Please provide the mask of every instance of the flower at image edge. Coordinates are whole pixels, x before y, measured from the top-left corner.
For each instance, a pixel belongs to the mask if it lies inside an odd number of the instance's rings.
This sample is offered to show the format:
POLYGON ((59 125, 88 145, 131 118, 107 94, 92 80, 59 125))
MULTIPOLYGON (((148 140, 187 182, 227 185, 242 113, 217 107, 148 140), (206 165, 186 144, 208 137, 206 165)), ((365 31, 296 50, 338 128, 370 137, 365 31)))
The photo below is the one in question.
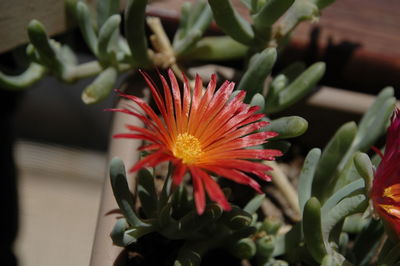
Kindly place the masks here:
POLYGON ((250 186, 258 192, 262 194, 260 186, 251 176, 257 176, 263 180, 269 181, 270 177, 264 172, 272 170, 269 166, 252 160, 274 160, 276 156, 282 156, 280 150, 262 149, 246 149, 250 147, 265 144, 267 139, 277 136, 277 133, 268 131, 260 132, 256 131, 266 126, 268 122, 259 120, 265 116, 257 113, 259 107, 243 103, 245 92, 241 91, 232 97, 234 82, 225 81, 216 91, 216 76, 212 75, 209 83, 203 95, 203 87, 200 77, 196 76, 193 94, 185 78, 182 95, 174 73, 170 69, 168 73, 172 88, 161 74, 160 77, 163 88, 163 96, 147 73, 141 72, 151 91, 154 100, 161 115, 161 119, 152 108, 140 98, 119 92, 120 96, 131 100, 134 104, 122 109, 111 109, 111 110, 132 115, 142 120, 146 128, 129 125, 125 126, 131 132, 114 135, 115 138, 129 138, 145 140, 146 144, 138 149, 150 153, 131 168, 130 173, 145 167, 153 167, 165 161, 170 161, 173 165, 172 181, 175 186, 180 185, 186 172, 190 172, 193 183, 195 204, 198 214, 203 214, 205 207, 205 191, 210 199, 218 203, 227 212, 231 207, 218 184, 211 175, 220 176, 238 183, 250 186))
POLYGON ((396 109, 392 117, 391 124, 388 129, 384 154, 382 155, 382 159, 376 171, 371 192, 371 198, 375 209, 379 216, 384 220, 386 225, 392 230, 394 230, 398 238, 400 239, 400 122, 399 109, 396 109))

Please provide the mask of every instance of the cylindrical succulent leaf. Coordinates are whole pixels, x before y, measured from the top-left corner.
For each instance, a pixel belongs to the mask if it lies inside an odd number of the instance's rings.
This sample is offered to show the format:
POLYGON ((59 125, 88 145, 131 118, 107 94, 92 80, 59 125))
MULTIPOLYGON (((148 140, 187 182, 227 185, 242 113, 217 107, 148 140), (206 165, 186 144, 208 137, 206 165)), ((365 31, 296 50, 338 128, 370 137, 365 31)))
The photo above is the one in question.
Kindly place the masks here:
POLYGON ((148 218, 152 218, 156 216, 157 208, 157 202, 158 197, 155 189, 154 178, 151 174, 147 169, 141 169, 137 175, 137 193, 141 203, 142 208, 147 217, 148 218))
POLYGON ((122 218, 118 219, 114 226, 110 235, 115 245, 125 247, 132 243, 136 242, 137 239, 133 237, 126 233, 126 232, 129 228, 129 224, 127 222, 125 218, 122 218))
POLYGON ((304 234, 304 239, 307 249, 315 260, 320 263, 326 254, 328 253, 325 244, 322 231, 321 211, 321 207, 320 203, 317 198, 313 197, 307 201, 304 208, 302 225, 304 234))
POLYGON ((63 63, 59 60, 57 52, 54 45, 49 40, 44 27, 40 22, 36 20, 31 20, 28 26, 28 35, 31 42, 39 55, 39 59, 47 68, 55 73, 60 76, 62 75, 65 69, 63 63))
MULTIPOLYGON (((246 98, 248 102, 256 93, 262 93, 264 85, 265 80, 270 73, 276 61, 277 53, 275 48, 266 48, 261 52, 256 54, 251 58, 247 69, 241 79, 236 89, 239 90, 247 90, 246 98)), ((267 110, 269 107, 267 104, 267 110)))
POLYGON ((149 67, 151 64, 148 54, 148 46, 145 31, 145 11, 148 0, 127 0, 125 12, 125 35, 129 45, 131 52, 132 60, 132 64, 137 65, 141 67, 149 67))
POLYGON ((114 86, 118 75, 118 71, 112 65, 101 72, 95 80, 87 87, 85 89, 82 94, 82 101, 87 104, 92 104, 97 103, 107 97, 114 86))
POLYGON ((321 150, 317 148, 313 148, 307 155, 304 162, 299 178, 299 184, 298 193, 300 210, 302 216, 305 204, 310 198, 312 194, 312 184, 318 163, 320 159, 321 154, 321 150))
POLYGON ((0 72, 0 87, 6 89, 15 90, 19 90, 23 89, 32 85, 38 81, 44 76, 46 72, 46 68, 41 65, 37 64, 38 63, 31 62, 28 68, 22 73, 20 75, 14 76, 7 75, 2 72, 0 72))
POLYGON ((119 27, 121 20, 119 13, 108 18, 100 29, 99 33, 98 44, 98 56, 100 61, 104 64, 109 63, 117 65, 116 58, 116 51, 117 43, 119 35, 119 27))
POLYGON ((308 123, 304 118, 297 116, 290 116, 286 117, 282 117, 271 121, 270 124, 266 127, 268 131, 271 131, 279 133, 278 134, 274 139, 275 140, 293 138, 301 135, 306 131, 308 127, 308 123))
POLYGON ((115 14, 118 14, 119 12, 120 1, 118 0, 103 0, 99 1, 96 1, 96 7, 97 23, 99 30, 103 25, 109 18, 110 17, 115 14))
POLYGON ((88 7, 85 2, 81 1, 80 0, 77 4, 76 8, 78 24, 80 28, 81 32, 86 43, 94 55, 98 54, 97 44, 98 40, 96 33, 92 24, 92 20, 89 8, 88 7))
POLYGON ((194 11, 190 13, 188 20, 185 26, 186 27, 185 31, 186 33, 179 39, 174 39, 173 46, 176 55, 178 56, 185 53, 191 49, 194 45, 201 37, 209 26, 212 20, 212 13, 210 8, 205 1, 198 1, 194 7, 194 11), (195 11, 200 10, 197 12, 195 11))
MULTIPOLYGON (((328 189, 327 184, 333 185, 337 181, 332 179, 337 175, 337 170, 336 170, 344 155, 350 147, 356 135, 357 131, 357 125, 353 122, 348 122, 338 129, 335 134, 324 149, 319 162, 317 168, 313 183, 313 195, 317 195, 321 199, 327 189, 328 189)), ((327 197, 328 195, 323 196, 327 197)))
POLYGON ((309 67, 292 82, 288 86, 281 90, 278 94, 273 97, 267 99, 267 107, 266 111, 269 113, 274 113, 285 109, 301 99, 306 95, 311 92, 322 77, 325 71, 325 63, 319 62, 309 67))
POLYGON ((141 221, 136 214, 134 210, 133 202, 133 198, 129 189, 128 184, 126 178, 126 174, 125 167, 123 162, 120 158, 116 157, 111 160, 110 166, 110 177, 111 185, 113 190, 114 196, 120 209, 127 221, 131 226, 146 226, 147 224, 141 221))
POLYGON ((365 184, 366 194, 368 194, 370 190, 372 185, 372 181, 374 176, 374 172, 372 164, 370 159, 368 155, 364 153, 358 152, 357 152, 354 157, 354 164, 357 170, 360 175, 364 180, 365 184))
POLYGON ((233 230, 238 230, 242 228, 246 227, 250 225, 252 220, 252 216, 248 213, 240 208, 236 206, 232 206, 232 210, 228 212, 224 212, 221 218, 221 222, 222 221, 224 225, 233 230))
POLYGON ((189 52, 181 56, 188 59, 204 61, 210 61, 208 60, 217 61, 221 61, 237 59, 244 57, 248 51, 248 47, 234 40, 228 36, 208 36, 210 37, 205 37, 198 41, 189 52))
POLYGON ((253 257, 256 253, 257 250, 256 245, 253 239, 249 238, 244 238, 242 239, 241 239, 237 242, 232 244, 230 248, 230 250, 231 254, 240 259, 249 259, 253 257))
POLYGON ((241 17, 233 7, 230 0, 208 0, 211 7, 215 21, 222 31, 237 41, 246 44, 251 44, 254 37, 254 33, 252 29, 250 24, 242 17, 241 17))

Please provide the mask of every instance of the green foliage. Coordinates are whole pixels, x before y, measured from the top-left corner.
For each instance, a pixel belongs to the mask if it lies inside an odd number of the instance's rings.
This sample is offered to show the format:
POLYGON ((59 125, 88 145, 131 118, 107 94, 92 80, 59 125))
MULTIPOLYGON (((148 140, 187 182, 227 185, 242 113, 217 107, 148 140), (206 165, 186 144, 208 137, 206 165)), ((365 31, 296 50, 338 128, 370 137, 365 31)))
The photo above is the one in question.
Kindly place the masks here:
POLYGON ((121 246, 126 246, 137 241, 141 237, 152 232, 157 232, 170 240, 184 240, 184 244, 179 251, 174 265, 199 265, 202 255, 207 251, 214 248, 223 247, 231 251, 233 255, 242 258, 249 258, 255 255, 256 249, 256 243, 248 237, 256 232, 256 226, 253 222, 254 214, 264 199, 264 195, 255 196, 244 209, 234 206, 231 212, 222 212, 221 207, 213 203, 207 204, 205 212, 199 216, 193 204, 193 200, 189 199, 184 187, 177 188, 173 193, 168 187, 170 183, 166 181, 160 195, 156 194, 153 175, 145 169, 138 172, 137 185, 137 194, 141 204, 141 210, 144 216, 140 215, 140 211, 135 209, 133 204, 134 200, 128 186, 123 162, 115 157, 110 164, 110 173, 111 183, 116 200, 124 218, 117 221, 111 234, 114 244, 121 246))

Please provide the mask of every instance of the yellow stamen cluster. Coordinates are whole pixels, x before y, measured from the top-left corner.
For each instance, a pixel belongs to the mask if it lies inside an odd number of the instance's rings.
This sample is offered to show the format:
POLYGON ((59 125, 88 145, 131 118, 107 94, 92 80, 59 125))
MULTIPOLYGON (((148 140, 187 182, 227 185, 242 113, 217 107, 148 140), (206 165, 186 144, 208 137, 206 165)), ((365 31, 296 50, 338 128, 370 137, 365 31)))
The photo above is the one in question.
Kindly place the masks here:
POLYGON ((391 198, 392 200, 396 202, 400 202, 400 184, 396 184, 389 187, 385 188, 383 195, 385 197, 391 198))
POLYGON ((175 157, 182 159, 183 163, 188 164, 192 164, 196 162, 201 156, 203 152, 202 151, 200 141, 194 136, 187 133, 182 133, 177 136, 173 149, 173 153, 175 157))

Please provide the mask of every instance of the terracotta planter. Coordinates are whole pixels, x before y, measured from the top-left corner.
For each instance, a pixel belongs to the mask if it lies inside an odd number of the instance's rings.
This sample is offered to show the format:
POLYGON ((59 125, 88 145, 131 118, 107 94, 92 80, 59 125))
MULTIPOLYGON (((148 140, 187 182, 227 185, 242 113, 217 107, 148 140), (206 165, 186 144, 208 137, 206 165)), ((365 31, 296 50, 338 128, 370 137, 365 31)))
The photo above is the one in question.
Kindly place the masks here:
MULTIPOLYGON (((126 258, 123 248, 113 245, 110 233, 116 221, 117 214, 107 214, 113 210, 118 209, 112 190, 108 173, 104 182, 95 235, 92 251, 90 265, 97 266, 123 265, 126 258)), ((134 164, 139 158, 139 153, 137 149, 141 144, 141 140, 127 139, 115 139, 111 138, 109 146, 109 161, 114 157, 118 157, 122 159, 127 167, 134 164)), ((141 127, 143 125, 140 120, 132 116, 120 113, 114 113, 112 125, 111 136, 117 133, 126 132, 125 125, 129 124, 141 127)), ((129 93, 141 97, 148 102, 149 92, 143 83, 143 79, 135 75, 135 79, 127 84, 130 88, 129 93)), ((128 174, 128 183, 132 192, 135 186, 135 174, 128 174)), ((121 108, 127 104, 131 104, 131 102, 125 99, 119 99, 115 108, 121 108)))

